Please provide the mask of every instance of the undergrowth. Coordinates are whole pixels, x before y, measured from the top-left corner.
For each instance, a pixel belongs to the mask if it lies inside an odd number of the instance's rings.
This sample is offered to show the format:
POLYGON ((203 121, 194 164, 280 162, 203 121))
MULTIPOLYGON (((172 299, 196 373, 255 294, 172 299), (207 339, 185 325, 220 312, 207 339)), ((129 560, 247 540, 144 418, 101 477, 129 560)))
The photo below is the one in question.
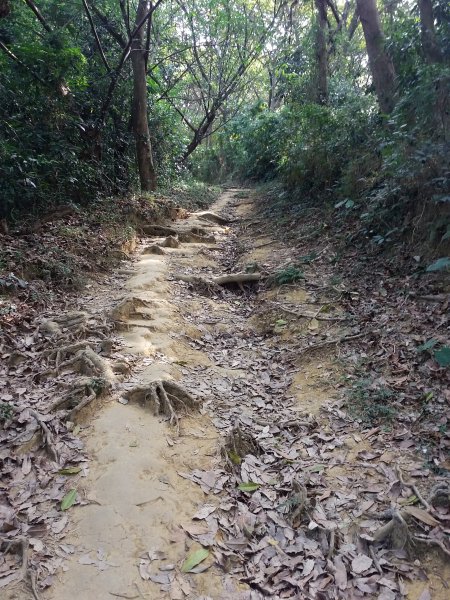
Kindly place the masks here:
POLYGON ((362 378, 355 381, 351 387, 346 391, 346 405, 350 414, 367 425, 381 424, 390 425, 397 414, 397 410, 394 405, 395 397, 394 392, 386 386, 377 386, 369 379, 362 378))
POLYGON ((78 289, 100 273, 106 273, 126 257, 143 226, 175 218, 174 208, 198 209, 205 208, 219 196, 220 189, 190 180, 167 188, 162 192, 122 198, 98 198, 88 205, 62 204, 46 212, 41 210, 38 218, 31 214, 26 220, 23 216, 5 233, 0 233, 0 319, 13 320, 18 315, 23 302, 30 304, 44 301, 48 294, 57 295, 69 289, 78 289))

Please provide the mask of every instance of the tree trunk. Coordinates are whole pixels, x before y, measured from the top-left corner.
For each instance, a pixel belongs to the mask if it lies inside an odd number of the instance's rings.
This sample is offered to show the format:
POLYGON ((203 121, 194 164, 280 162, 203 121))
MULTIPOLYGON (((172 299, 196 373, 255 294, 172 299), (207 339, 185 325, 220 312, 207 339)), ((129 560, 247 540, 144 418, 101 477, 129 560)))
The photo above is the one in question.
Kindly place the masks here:
MULTIPOLYGON (((156 189, 156 175, 153 160, 152 149, 148 124, 147 103, 146 55, 146 41, 145 28, 141 27, 133 38, 131 46, 131 58, 133 74, 133 90, 132 113, 133 132, 135 138, 136 156, 141 188, 142 191, 152 191, 156 189)), ((146 0, 139 0, 136 17, 136 27, 150 10, 150 2, 146 0)))
POLYGON ((183 162, 187 160, 187 159, 201 143, 204 138, 207 134, 209 129, 213 123, 216 117, 216 110, 214 109, 207 114, 203 123, 195 132, 193 137, 182 157, 183 162))
POLYGON ((395 103, 395 72, 392 60, 387 53, 384 46, 384 38, 381 27, 379 15, 376 4, 376 0, 357 0, 357 7, 365 38, 369 64, 378 101, 382 112, 389 114, 393 110, 395 103))
POLYGON ((10 7, 9 0, 0 0, 0 18, 3 18, 9 15, 10 13, 10 7))
POLYGON ((442 54, 436 38, 432 0, 418 0, 418 4, 420 13, 422 45, 423 51, 427 62, 432 63, 438 63, 442 61, 442 54))
POLYGON ((320 104, 326 104, 328 100, 328 68, 327 45, 327 17, 326 0, 315 0, 316 10, 317 8, 316 39, 316 56, 317 60, 316 65, 317 72, 316 77, 316 101, 320 104))

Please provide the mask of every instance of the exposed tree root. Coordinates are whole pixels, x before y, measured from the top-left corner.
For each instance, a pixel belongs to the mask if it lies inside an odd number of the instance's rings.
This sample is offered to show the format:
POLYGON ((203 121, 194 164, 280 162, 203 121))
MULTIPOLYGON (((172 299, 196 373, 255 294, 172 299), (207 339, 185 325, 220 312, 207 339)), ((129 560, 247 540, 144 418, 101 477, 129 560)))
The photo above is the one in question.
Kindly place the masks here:
POLYGON ((39 322, 38 327, 38 331, 42 333, 47 337, 54 337, 58 338, 63 337, 67 340, 71 340, 82 337, 87 333, 89 329, 95 330, 96 337, 105 337, 111 330, 110 325, 105 322, 92 324, 88 327, 89 321, 92 320, 92 316, 85 312, 79 311, 74 311, 61 316, 55 316, 49 319, 45 319, 39 322))
POLYGON ((450 508, 450 484, 446 482, 440 482, 431 489, 428 501, 429 504, 434 507, 436 506, 446 508, 450 508))
POLYGON ((63 362, 59 366, 59 370, 60 370, 70 367, 83 375, 94 377, 100 377, 107 382, 111 386, 116 383, 117 379, 112 366, 108 361, 100 356, 88 346, 79 351, 71 358, 63 362))
POLYGON ((375 543, 386 543, 390 548, 399 549, 409 548, 411 544, 411 537, 408 526, 400 511, 393 509, 391 510, 392 517, 388 522, 374 533, 373 538, 375 543))
POLYGON ((32 409, 29 409, 30 414, 37 422, 39 426, 42 431, 43 439, 45 448, 50 458, 55 462, 59 463, 59 456, 57 452, 53 435, 48 427, 44 421, 41 415, 32 409))
POLYGON ((440 506, 446 508, 450 507, 450 484, 447 482, 440 482, 433 487, 430 492, 427 501, 423 496, 414 483, 405 481, 400 467, 397 464, 396 469, 397 475, 401 484, 411 489, 416 497, 425 508, 430 515, 437 514, 433 506, 440 506))
POLYGON ((206 243, 208 244, 212 243, 216 243, 215 237, 211 235, 199 235, 191 231, 192 232, 181 232, 178 234, 178 238, 181 243, 206 243))
POLYGON ((239 466, 243 458, 248 454, 259 455, 261 451, 261 448, 250 432, 243 431, 238 424, 228 434, 222 447, 221 454, 227 465, 232 468, 239 466))
POLYGON ((196 276, 178 275, 174 275, 174 279, 190 284, 191 288, 200 294, 208 296, 220 294, 222 290, 219 286, 211 281, 201 277, 196 276))
POLYGON ((219 287, 224 287, 237 285, 242 290, 244 290, 244 284, 248 283, 253 284, 258 282, 261 278, 261 273, 234 273, 216 277, 210 280, 201 277, 177 274, 173 276, 175 279, 192 284, 199 292, 217 293, 219 287))
POLYGON ((57 410, 67 409, 65 417, 71 420, 86 406, 103 392, 110 390, 115 386, 118 380, 116 375, 128 372, 130 366, 123 361, 111 362, 98 354, 88 344, 76 344, 64 348, 61 356, 66 356, 75 353, 72 357, 57 364, 57 372, 70 368, 83 375, 68 383, 69 391, 52 403, 48 408, 48 413, 57 410))
POLYGON ((237 273, 229 274, 213 278, 213 283, 218 285, 225 286, 232 284, 242 285, 248 283, 256 283, 261 280, 262 276, 261 273, 252 273, 243 272, 237 273))
POLYGON ((143 234, 150 236, 155 236, 159 237, 170 236, 174 236, 177 234, 177 230, 173 228, 164 226, 154 225, 145 225, 140 228, 143 234))
POLYGON ((212 212, 206 211, 207 212, 196 213, 197 218, 213 223, 220 225, 225 225, 230 223, 231 221, 230 219, 223 217, 217 214, 212 212))
POLYGON ((193 398, 186 390, 176 383, 168 380, 158 381, 136 387, 126 392, 124 395, 127 400, 131 402, 137 402, 146 407, 150 408, 154 415, 163 415, 167 417, 170 424, 175 426, 179 432, 179 419, 178 412, 183 411, 188 412, 189 409, 198 409, 199 401, 193 398))
POLYGON ((106 339, 99 343, 82 341, 72 344, 66 346, 58 347, 45 351, 45 354, 49 360, 55 360, 56 367, 59 368, 62 362, 67 360, 71 356, 79 352, 88 348, 93 352, 103 352, 105 355, 110 354, 113 342, 109 339, 106 339))
MULTIPOLYGON (((301 482, 295 479, 292 482, 292 492, 285 502, 280 507, 282 511, 290 520, 293 527, 298 527, 301 523, 309 507, 308 493, 305 485, 301 482)), ((333 547, 334 545, 334 539, 333 541, 333 547)))
MULTIPOLYGON (((35 419, 36 423, 36 427, 32 430, 31 435, 31 439, 40 429, 42 436, 43 444, 48 455, 51 460, 59 464, 59 455, 56 449, 56 446, 53 435, 46 423, 43 416, 33 409, 29 408, 28 407, 28 411, 31 417, 35 419)), ((12 406, 12 408, 17 414, 23 410, 16 407, 12 406)), ((15 439, 19 439, 20 437, 15 439)))
POLYGON ((48 408, 49 413, 53 412, 57 410, 67 409, 65 416, 66 419, 72 420, 80 410, 86 406, 104 391, 109 389, 108 382, 100 378, 81 377, 76 379, 69 384, 69 391, 62 397, 54 401, 48 408))
POLYGON ((175 237, 171 235, 168 235, 163 242, 159 245, 162 247, 174 248, 178 248, 180 244, 179 240, 175 237))
POLYGON ((448 557, 450 557, 450 550, 445 546, 443 541, 438 539, 432 538, 417 535, 413 537, 413 540, 417 542, 422 543, 429 545, 434 545, 440 548, 444 554, 448 557))
POLYGON ((188 233, 190 233, 201 236, 208 236, 209 234, 207 230, 201 227, 200 227, 195 226, 191 228, 188 233))
POLYGON ((20 536, 12 539, 0 537, 0 547, 5 544, 6 548, 2 552, 2 554, 6 555, 12 547, 18 547, 20 551, 21 557, 21 564, 20 569, 17 573, 17 577, 14 581, 14 583, 18 583, 22 581, 26 578, 28 571, 28 557, 29 541, 26 537, 20 536))
POLYGON ((161 246, 154 244, 149 246, 148 246, 143 250, 142 254, 148 254, 165 255, 166 251, 161 246))
POLYGON ((135 296, 131 297, 128 297, 121 301, 111 312, 111 316, 116 322, 126 320, 132 318, 151 319, 151 316, 144 309, 154 308, 151 303, 140 298, 135 296))
POLYGON ((89 316, 87 313, 80 311, 74 311, 61 316, 55 316, 50 319, 46 319, 40 322, 38 329, 45 334, 54 335, 61 335, 66 330, 72 335, 76 335, 80 333, 84 333, 89 316))

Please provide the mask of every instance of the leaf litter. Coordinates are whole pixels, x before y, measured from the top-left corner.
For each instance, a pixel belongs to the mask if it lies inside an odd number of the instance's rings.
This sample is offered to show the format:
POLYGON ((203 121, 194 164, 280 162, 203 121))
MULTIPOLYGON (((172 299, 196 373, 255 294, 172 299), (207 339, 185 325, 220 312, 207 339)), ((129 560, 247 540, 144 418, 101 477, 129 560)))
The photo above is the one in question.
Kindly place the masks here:
MULTIPOLYGON (((222 490, 220 504, 208 519, 217 524, 217 534, 208 548, 214 552, 216 564, 249 585, 255 597, 362 598, 396 599, 407 596, 407 582, 425 576, 418 558, 424 540, 448 553, 447 528, 449 509, 447 482, 422 464, 414 453, 415 443, 411 431, 401 426, 393 432, 379 427, 368 428, 342 410, 342 402, 335 398, 324 403, 318 415, 302 413, 290 392, 291 374, 298 368, 295 353, 298 346, 286 337, 261 335, 249 322, 258 307, 258 300, 252 291, 242 292, 239 299, 232 291, 201 299, 203 318, 189 308, 193 293, 186 283, 174 282, 185 320, 196 327, 200 336, 187 339, 191 347, 207 353, 213 366, 195 366, 183 370, 183 383, 194 396, 207 398, 204 408, 224 438, 237 429, 255 441, 254 450, 227 445, 214 472, 194 471, 180 475, 193 481, 210 497, 222 490), (447 500, 438 508, 432 488, 435 482, 442 482, 447 500), (351 447, 368 443, 368 448, 352 454, 351 447), (413 497, 411 506, 404 506, 411 498, 411 486, 422 494, 413 497)), ((224 243, 222 267, 236 269, 238 231, 224 243)), ((205 268, 199 272, 191 266, 189 274, 205 277, 205 268)), ((308 330, 316 331, 318 322, 315 318, 308 330)), ((357 339, 360 329, 346 334, 357 339)), ((335 340, 337 334, 332 330, 327 334, 335 340)))
MULTIPOLYGON (((208 501, 182 529, 203 547, 188 556, 180 571, 193 571, 209 557, 224 571, 224 588, 235 598, 350 598, 373 597, 386 600, 407 596, 405 582, 425 575, 415 557, 417 548, 429 545, 448 553, 448 485, 443 477, 438 477, 414 455, 415 441, 408 427, 398 427, 394 434, 379 427, 367 429, 346 414, 338 400, 325 403, 319 415, 302 413, 290 391, 291 375, 298 367, 295 356, 324 342, 308 342, 299 346, 278 334, 270 337, 255 330, 249 321, 258 308, 254 290, 222 291, 219 296, 201 297, 204 319, 190 309, 191 298, 199 299, 185 282, 172 282, 186 321, 196 326, 201 336, 184 340, 193 348, 207 353, 213 366, 182 368, 183 384, 193 397, 204 400, 204 408, 224 438, 234 435, 232 447, 221 453, 215 469, 178 473, 201 487, 208 501), (353 455, 349 438, 371 447, 353 455), (237 593, 236 580, 249 584, 249 593, 237 593), (390 449, 395 460, 381 458, 390 449), (212 304, 217 315, 211 323, 212 304)), ((2 485, 0 496, 2 558, 0 564, 0 587, 25 577, 29 571, 44 589, 73 548, 60 543, 57 556, 46 545, 47 534, 63 537, 69 519, 57 509, 76 502, 77 468, 87 460, 70 423, 41 409, 59 392, 62 377, 56 372, 51 380, 32 368, 39 354, 55 344, 30 322, 27 334, 16 342, 13 349, 4 345, 2 351, 7 363, 0 374, 9 383, 12 373, 19 384, 14 388, 8 383, 0 400, 10 406, 14 400, 15 416, 8 416, 0 432, 2 445, 2 485), (29 452, 18 452, 39 433, 44 454, 31 445, 29 452)), ((190 595, 193 585, 171 565, 160 564, 158 574, 148 567, 165 557, 153 549, 139 562, 140 577, 158 583, 174 600, 190 595)), ((222 243, 221 267, 234 270, 241 251, 237 230, 222 243)), ((103 325, 91 317, 91 324, 80 331, 62 330, 66 343, 78 337, 89 339, 103 325)), ((106 557, 89 552, 80 558, 86 564, 108 568, 106 557)), ((316 317, 307 337, 321 328, 316 317)), ((353 329, 346 335, 358 337, 360 331, 353 329)), ((397 378, 393 385, 403 385, 403 379, 397 378)), ((332 329, 324 336, 334 339, 332 329)))

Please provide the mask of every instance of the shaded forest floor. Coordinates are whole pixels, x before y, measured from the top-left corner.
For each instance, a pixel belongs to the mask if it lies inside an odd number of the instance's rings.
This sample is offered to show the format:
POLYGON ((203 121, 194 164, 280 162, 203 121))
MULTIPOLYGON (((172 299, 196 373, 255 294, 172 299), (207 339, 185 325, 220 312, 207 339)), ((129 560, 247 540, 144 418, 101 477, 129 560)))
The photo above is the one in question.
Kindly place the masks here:
MULTIPOLYGON (((61 598, 76 593, 87 600, 112 597, 185 598, 381 598, 447 598, 448 547, 448 371, 434 355, 448 340, 448 295, 432 279, 407 276, 381 257, 375 259, 357 250, 343 250, 335 236, 324 233, 322 218, 313 211, 291 216, 248 190, 229 190, 213 206, 214 214, 188 214, 165 204, 149 217, 133 259, 63 301, 55 290, 51 305, 35 305, 17 281, 19 310, 4 312, 2 350, 2 455, 0 587, 8 583, 7 598, 24 598, 19 583, 30 585, 35 597, 61 598)), ((84 239, 87 253, 93 248, 93 230, 84 239)), ((117 242, 110 242, 111 254, 117 253, 117 242)))

